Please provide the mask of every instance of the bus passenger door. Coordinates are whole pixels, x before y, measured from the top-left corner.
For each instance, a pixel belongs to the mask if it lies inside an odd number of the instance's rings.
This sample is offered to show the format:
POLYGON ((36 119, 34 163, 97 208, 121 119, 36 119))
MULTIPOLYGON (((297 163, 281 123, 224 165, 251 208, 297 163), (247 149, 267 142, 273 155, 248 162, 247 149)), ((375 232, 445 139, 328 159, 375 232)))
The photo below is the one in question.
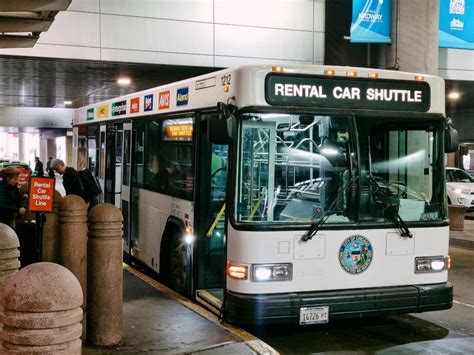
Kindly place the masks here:
POLYGON ((106 144, 105 173, 105 187, 104 191, 105 195, 105 202, 113 204, 118 208, 121 209, 121 192, 122 178, 123 132, 123 124, 108 124, 106 132, 106 144))
POLYGON ((122 153, 122 160, 121 193, 120 195, 121 199, 121 208, 124 221, 123 222, 123 250, 128 253, 130 253, 130 215, 131 207, 130 203, 131 189, 131 166, 132 144, 132 123, 123 123, 123 130, 122 153))
MULTIPOLYGON (((198 258, 199 262, 198 268, 197 301, 212 307, 210 308, 218 314, 222 305, 225 276, 225 247, 226 239, 225 232, 226 210, 226 191, 228 168, 228 146, 210 143, 205 133, 201 135, 199 165, 199 178, 200 182, 198 200, 199 206, 196 210, 198 217, 198 258)), ((206 132, 208 122, 201 122, 201 131, 206 132)))
POLYGON ((105 195, 106 191, 105 189, 106 155, 106 125, 100 125, 99 132, 99 140, 98 173, 98 177, 103 193, 99 197, 99 203, 105 203, 105 195))

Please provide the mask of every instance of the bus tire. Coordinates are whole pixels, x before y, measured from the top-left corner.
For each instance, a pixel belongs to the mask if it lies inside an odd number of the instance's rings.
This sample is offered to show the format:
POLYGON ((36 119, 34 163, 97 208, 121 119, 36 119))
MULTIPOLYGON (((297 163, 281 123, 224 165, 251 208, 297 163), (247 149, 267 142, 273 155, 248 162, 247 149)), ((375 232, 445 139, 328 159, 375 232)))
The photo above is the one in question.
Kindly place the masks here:
POLYGON ((191 249, 189 245, 185 243, 183 233, 177 229, 173 229, 170 237, 169 270, 169 275, 170 287, 177 292, 187 296, 191 296, 191 249))

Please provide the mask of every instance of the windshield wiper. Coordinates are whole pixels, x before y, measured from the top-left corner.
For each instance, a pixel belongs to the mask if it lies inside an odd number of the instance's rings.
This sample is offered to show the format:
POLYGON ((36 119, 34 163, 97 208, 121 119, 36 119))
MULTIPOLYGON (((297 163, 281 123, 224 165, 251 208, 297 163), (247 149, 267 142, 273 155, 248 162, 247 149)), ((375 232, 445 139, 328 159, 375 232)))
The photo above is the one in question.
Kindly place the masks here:
POLYGON ((372 175, 368 176, 369 183, 373 186, 374 190, 374 194, 376 198, 380 201, 383 206, 383 212, 390 220, 398 231, 401 237, 408 238, 412 238, 413 235, 408 228, 406 224, 398 213, 397 211, 388 198, 390 191, 386 188, 380 186, 372 175))
POLYGON ((348 182, 347 186, 343 188, 344 187, 340 186, 336 195, 331 202, 328 208, 324 213, 320 220, 312 224, 306 234, 302 235, 302 241, 307 241, 311 239, 316 235, 320 228, 327 220, 330 216, 341 211, 333 210, 333 209, 340 197, 341 190, 345 194, 351 189, 354 184, 358 179, 358 176, 352 175, 348 182))

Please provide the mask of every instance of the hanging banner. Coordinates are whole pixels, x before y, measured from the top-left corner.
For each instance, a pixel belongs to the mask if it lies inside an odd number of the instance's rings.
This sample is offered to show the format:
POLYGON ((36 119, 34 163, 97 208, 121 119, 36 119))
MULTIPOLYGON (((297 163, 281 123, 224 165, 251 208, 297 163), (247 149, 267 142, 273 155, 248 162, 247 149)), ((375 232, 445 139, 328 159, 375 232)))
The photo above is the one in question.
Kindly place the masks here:
POLYGON ((352 20, 350 32, 350 41, 353 43, 390 43, 391 17, 391 0, 353 0, 352 7, 352 20))
POLYGON ((474 49, 474 0, 440 0, 439 29, 439 47, 444 48, 474 49))

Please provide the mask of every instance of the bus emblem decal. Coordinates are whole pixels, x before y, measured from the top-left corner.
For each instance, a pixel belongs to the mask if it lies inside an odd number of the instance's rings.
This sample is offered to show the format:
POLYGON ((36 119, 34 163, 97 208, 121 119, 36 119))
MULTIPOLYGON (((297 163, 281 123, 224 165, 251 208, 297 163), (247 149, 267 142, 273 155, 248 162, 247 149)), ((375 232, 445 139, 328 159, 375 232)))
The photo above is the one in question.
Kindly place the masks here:
POLYGON ((351 274, 359 274, 366 270, 370 265, 373 258, 373 249, 369 240, 361 235, 354 235, 345 239, 340 248, 339 253, 339 262, 342 268, 347 272, 351 274))
POLYGON ((181 88, 177 89, 176 105, 179 106, 181 106, 188 105, 189 93, 188 87, 183 87, 185 88, 181 88))
POLYGON ((144 110, 145 112, 154 110, 153 109, 153 94, 149 94, 144 97, 144 110))

